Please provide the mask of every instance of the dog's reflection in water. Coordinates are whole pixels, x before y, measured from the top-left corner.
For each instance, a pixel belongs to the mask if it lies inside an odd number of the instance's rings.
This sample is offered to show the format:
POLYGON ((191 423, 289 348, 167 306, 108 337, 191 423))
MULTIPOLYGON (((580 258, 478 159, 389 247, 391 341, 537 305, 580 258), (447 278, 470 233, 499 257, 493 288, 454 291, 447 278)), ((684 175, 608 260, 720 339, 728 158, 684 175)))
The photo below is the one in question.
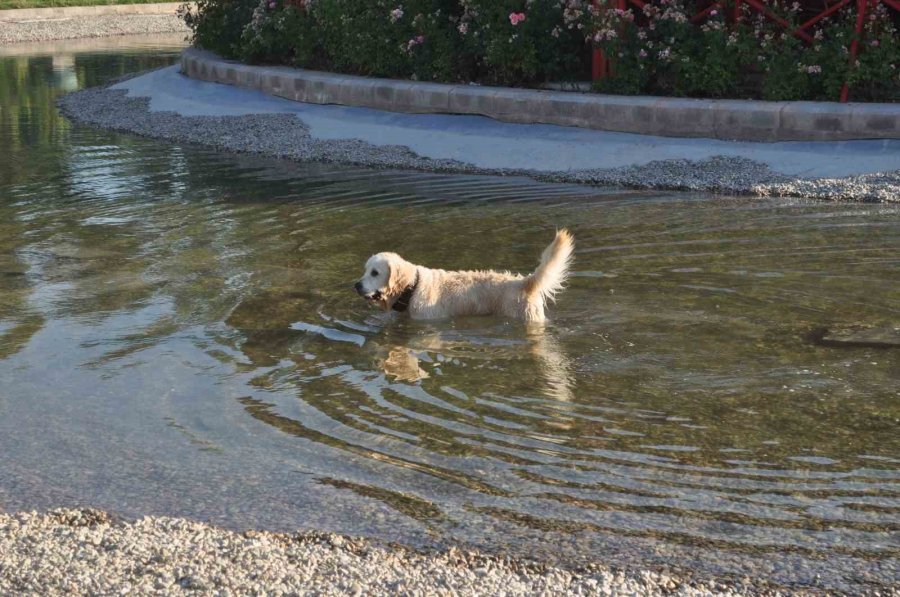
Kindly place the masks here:
MULTIPOLYGON (((573 397, 574 381, 574 373, 570 362, 559 343, 558 339, 546 331, 542 323, 527 325, 526 343, 512 347, 515 351, 524 350, 533 357, 539 372, 544 381, 543 395, 558 401, 571 402, 573 397)), ((380 361, 380 365, 386 376, 400 382, 414 383, 429 378, 429 373, 421 366, 427 352, 442 352, 460 344, 459 338, 448 340, 439 333, 415 338, 414 346, 397 345, 387 348, 386 354, 380 361)))
POLYGON ((420 360, 415 351, 405 346, 394 346, 388 350, 387 357, 381 361, 381 367, 387 376, 397 381, 408 382, 416 382, 429 377, 429 374, 420 365, 420 360))
POLYGON ((547 332, 542 324, 537 323, 528 325, 529 349, 538 365, 539 370, 545 382, 545 391, 546 395, 558 401, 565 402, 572 402, 575 383, 573 367, 560 344, 558 338, 547 332))

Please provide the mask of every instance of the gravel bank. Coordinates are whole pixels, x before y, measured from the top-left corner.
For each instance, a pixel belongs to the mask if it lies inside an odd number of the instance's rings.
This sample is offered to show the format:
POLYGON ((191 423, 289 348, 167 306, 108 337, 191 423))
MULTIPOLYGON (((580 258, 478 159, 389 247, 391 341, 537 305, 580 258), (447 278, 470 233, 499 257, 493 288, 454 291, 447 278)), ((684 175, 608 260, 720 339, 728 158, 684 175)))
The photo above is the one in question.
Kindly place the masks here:
POLYGON ((32 19, 12 21, 0 21, 0 44, 82 38, 103 37, 117 35, 183 32, 187 35, 189 31, 182 20, 172 13, 137 15, 100 15, 45 19, 32 19))
POLYGON ((256 153, 299 161, 319 161, 375 167, 385 167, 431 171, 531 176, 540 180, 661 189, 707 191, 725 194, 878 202, 900 202, 900 170, 886 173, 836 178, 808 179, 789 177, 773 171, 765 164, 744 158, 718 157, 700 161, 668 160, 620 168, 568 171, 551 173, 530 171, 485 169, 454 160, 437 160, 421 157, 405 147, 394 145, 380 146, 357 140, 322 140, 311 137, 307 128, 298 117, 288 114, 266 114, 242 116, 182 116, 173 112, 150 112, 147 98, 127 98, 125 91, 105 87, 82 90, 65 96, 58 101, 62 111, 73 120, 102 127, 171 141, 196 143, 226 151, 256 153))
POLYGON ((452 549, 434 553, 422 553, 361 539, 321 533, 279 534, 253 531, 240 533, 182 519, 150 517, 131 522, 118 521, 103 511, 62 509, 43 513, 0 514, 0 594, 31 595, 131 594, 150 595, 194 594, 451 595, 735 595, 778 594, 771 590, 750 585, 730 586, 715 582, 690 584, 671 576, 648 572, 613 571, 599 566, 577 572, 552 568, 503 557, 495 557, 452 549))

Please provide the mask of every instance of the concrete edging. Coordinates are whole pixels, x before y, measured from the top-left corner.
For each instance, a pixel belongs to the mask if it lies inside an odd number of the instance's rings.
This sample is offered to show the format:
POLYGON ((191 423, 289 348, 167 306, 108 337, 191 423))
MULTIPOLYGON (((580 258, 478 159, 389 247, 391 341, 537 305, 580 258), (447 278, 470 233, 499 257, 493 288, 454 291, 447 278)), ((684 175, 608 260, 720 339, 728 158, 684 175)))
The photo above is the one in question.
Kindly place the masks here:
POLYGON ((74 6, 18 9, 10 9, 0 10, 0 22, 6 21, 37 20, 120 14, 136 15, 147 14, 174 14, 182 2, 169 3, 122 4, 110 5, 74 6))
POLYGON ((809 102, 775 102, 736 100, 712 100, 612 95, 434 83, 372 78, 290 68, 253 66, 226 60, 212 53, 189 47, 182 53, 181 72, 192 78, 251 89, 295 101, 319 104, 336 104, 407 113, 475 114, 513 123, 541 123, 620 132, 677 137, 698 137, 729 140, 764 141, 878 139, 900 139, 900 104, 848 104, 809 102))

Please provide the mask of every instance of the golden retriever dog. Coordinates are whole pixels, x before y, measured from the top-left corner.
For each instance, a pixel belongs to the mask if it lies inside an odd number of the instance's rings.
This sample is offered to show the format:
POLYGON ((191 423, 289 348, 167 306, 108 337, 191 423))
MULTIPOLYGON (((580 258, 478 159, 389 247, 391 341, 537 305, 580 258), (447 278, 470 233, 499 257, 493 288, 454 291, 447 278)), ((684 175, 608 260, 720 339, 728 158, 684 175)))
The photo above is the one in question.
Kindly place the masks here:
POLYGON ((485 271, 447 271, 410 263, 395 253, 385 252, 374 255, 368 259, 363 275, 354 287, 357 293, 369 302, 387 311, 408 312, 413 319, 440 319, 465 315, 499 315, 531 322, 542 322, 545 318, 545 307, 548 300, 553 300, 566 281, 574 247, 573 237, 566 229, 558 231, 554 240, 544 251, 538 269, 526 276, 507 272, 485 271))

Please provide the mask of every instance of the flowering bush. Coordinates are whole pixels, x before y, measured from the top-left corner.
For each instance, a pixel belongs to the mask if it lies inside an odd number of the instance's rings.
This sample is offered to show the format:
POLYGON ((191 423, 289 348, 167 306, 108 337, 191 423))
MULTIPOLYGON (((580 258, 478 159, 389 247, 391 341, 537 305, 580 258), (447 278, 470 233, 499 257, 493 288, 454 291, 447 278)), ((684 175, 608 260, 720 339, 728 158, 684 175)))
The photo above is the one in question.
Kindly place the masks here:
POLYGON ((229 58, 236 58, 240 50, 242 34, 252 19, 258 0, 197 0, 194 4, 186 3, 180 6, 178 13, 192 31, 194 44, 229 58))
MULTIPOLYGON (((773 99, 836 99, 844 82, 850 82, 854 100, 900 101, 900 35, 881 4, 867 20, 857 61, 850 65, 849 48, 854 38, 855 13, 853 3, 818 23, 808 44, 750 10, 745 2, 741 18, 735 23, 717 8, 707 10, 700 21, 692 24, 690 17, 709 4, 707 0, 654 0, 640 9, 600 8, 590 0, 199 0, 194 10, 187 5, 181 10, 198 46, 250 62, 281 63, 357 74, 454 82, 474 82, 517 86, 588 79, 591 49, 599 47, 610 60, 612 73, 596 82, 596 90, 614 93, 773 99)), ((794 26, 809 17, 798 3, 787 0, 767 0, 766 6, 794 26)))
MULTIPOLYGON (((596 86, 600 91, 702 97, 731 97, 782 100, 800 99, 835 100, 844 82, 851 82, 856 100, 895 101, 900 99, 900 44, 894 24, 881 4, 865 23, 864 39, 869 41, 854 65, 849 64, 849 47, 854 35, 855 13, 852 4, 830 18, 820 22, 809 45, 750 10, 747 4, 742 4, 743 12, 738 23, 727 23, 722 12, 712 9, 699 24, 691 23, 688 16, 697 12, 699 7, 689 0, 658 0, 641 10, 598 10, 591 7, 569 20, 568 27, 576 23, 589 33, 591 41, 611 58, 614 76, 599 80, 596 86)), ((801 21, 801 4, 775 1, 765 4, 795 28, 801 21)))
POLYGON ((236 52, 238 57, 249 62, 256 62, 290 64, 303 66, 311 64, 314 60, 319 43, 314 20, 310 13, 311 3, 307 0, 260 0, 253 12, 250 23, 243 28, 239 45, 236 52))
POLYGON ((564 11, 567 3, 559 0, 460 0, 464 8, 457 31, 464 37, 466 51, 473 57, 476 67, 474 78, 485 82, 506 85, 531 84, 555 80, 573 80, 582 78, 587 69, 588 59, 587 46, 580 32, 564 30, 564 11))
POLYGON ((316 0, 313 11, 318 23, 324 53, 336 70, 352 73, 393 77, 410 77, 446 80, 453 80, 457 74, 456 55, 460 41, 458 35, 452 35, 450 22, 460 11, 458 1, 448 0, 316 0))

